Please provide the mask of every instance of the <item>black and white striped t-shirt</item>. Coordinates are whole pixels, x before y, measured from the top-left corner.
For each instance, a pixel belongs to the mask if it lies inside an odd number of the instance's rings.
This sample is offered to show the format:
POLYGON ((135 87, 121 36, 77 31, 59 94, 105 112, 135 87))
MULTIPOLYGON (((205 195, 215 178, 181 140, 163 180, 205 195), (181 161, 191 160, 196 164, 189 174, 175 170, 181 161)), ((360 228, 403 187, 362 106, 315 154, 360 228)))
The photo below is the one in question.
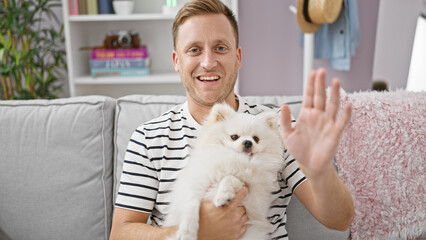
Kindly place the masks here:
MULTIPOLYGON (((115 205, 118 207, 152 214, 150 219, 154 225, 162 226, 168 210, 168 206, 171 201, 171 192, 178 173, 186 164, 194 141, 201 126, 194 120, 189 112, 187 103, 174 107, 159 117, 138 127, 131 137, 125 156, 118 194, 115 205)), ((271 239, 288 239, 285 228, 286 218, 286 209, 294 190, 306 179, 299 169, 295 160, 286 153, 284 157, 287 164, 283 172, 277 175, 276 189, 273 193, 274 199, 267 217, 273 226, 274 231, 271 235, 271 239)), ((250 114, 257 114, 263 111, 268 111, 272 108, 262 105, 249 104, 243 98, 239 97, 240 102, 238 111, 250 114)))

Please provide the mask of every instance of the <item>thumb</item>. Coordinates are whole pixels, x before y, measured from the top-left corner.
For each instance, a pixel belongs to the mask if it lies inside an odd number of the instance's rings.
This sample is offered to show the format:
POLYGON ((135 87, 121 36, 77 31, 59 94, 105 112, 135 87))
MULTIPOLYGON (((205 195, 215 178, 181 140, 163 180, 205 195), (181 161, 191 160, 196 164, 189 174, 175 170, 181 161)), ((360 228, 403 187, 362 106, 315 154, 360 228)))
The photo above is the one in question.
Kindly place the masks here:
POLYGON ((248 193, 248 188, 245 186, 243 186, 236 194, 234 198, 229 202, 228 207, 233 208, 237 208, 243 200, 244 200, 248 193))

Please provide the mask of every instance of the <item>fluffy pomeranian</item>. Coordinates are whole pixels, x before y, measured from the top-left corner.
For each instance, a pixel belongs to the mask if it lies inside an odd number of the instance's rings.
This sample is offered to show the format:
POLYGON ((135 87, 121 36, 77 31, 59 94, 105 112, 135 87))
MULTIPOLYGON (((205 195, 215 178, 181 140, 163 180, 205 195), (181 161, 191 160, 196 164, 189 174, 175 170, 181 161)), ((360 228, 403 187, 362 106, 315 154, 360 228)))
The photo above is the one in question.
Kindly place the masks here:
POLYGON ((242 239, 253 240, 268 239, 268 235, 271 231, 271 226, 266 217, 272 201, 273 183, 277 181, 277 173, 284 168, 283 147, 278 130, 278 117, 276 112, 270 111, 263 112, 257 115, 253 115, 235 112, 231 107, 225 104, 215 104, 212 109, 202 129, 186 166, 179 174, 173 190, 173 200, 169 207, 169 213, 166 218, 165 226, 178 226, 177 234, 167 239, 184 240, 197 240, 200 202, 204 199, 211 200, 216 207, 225 206, 245 184, 250 191, 241 204, 246 208, 246 212, 249 219, 246 232, 242 239))

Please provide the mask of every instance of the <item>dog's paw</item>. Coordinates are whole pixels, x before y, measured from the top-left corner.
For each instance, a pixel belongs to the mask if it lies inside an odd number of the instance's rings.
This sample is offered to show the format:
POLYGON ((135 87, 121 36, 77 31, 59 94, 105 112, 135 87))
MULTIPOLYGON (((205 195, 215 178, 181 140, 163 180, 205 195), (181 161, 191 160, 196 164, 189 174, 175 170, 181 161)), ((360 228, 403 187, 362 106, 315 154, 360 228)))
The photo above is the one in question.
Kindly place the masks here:
POLYGON ((213 204, 217 207, 219 207, 227 205, 235 196, 236 192, 240 190, 243 186, 244 185, 240 180, 233 176, 227 176, 223 178, 219 184, 217 192, 213 200, 213 204))
POLYGON ((227 205, 230 201, 231 200, 235 197, 235 193, 228 193, 226 194, 217 194, 214 199, 213 202, 216 207, 221 207, 227 205))

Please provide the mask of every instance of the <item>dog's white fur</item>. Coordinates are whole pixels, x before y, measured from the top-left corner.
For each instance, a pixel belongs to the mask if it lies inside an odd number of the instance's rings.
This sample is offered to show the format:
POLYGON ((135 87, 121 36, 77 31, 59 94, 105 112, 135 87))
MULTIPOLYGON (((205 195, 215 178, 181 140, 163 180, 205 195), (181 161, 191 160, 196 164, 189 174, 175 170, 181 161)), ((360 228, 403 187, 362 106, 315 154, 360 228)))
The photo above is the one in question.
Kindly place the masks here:
POLYGON ((242 239, 253 240, 268 239, 268 234, 272 229, 267 217, 268 210, 272 201, 273 183, 277 181, 277 174, 285 166, 282 158, 283 148, 277 125, 277 113, 270 111, 264 112, 254 116, 249 114, 237 113, 229 106, 225 104, 216 104, 212 109, 205 123, 186 167, 180 172, 173 190, 173 200, 169 208, 169 213, 165 222, 165 226, 178 226, 178 232, 168 240, 197 240, 200 202, 204 199, 211 200, 217 208, 226 205, 245 184, 249 188, 249 193, 242 203, 245 207, 249 220, 247 224, 247 231, 242 239), (239 139, 233 140, 231 135, 237 135, 239 139), (249 146, 251 141, 251 148, 244 147, 244 143, 249 146), (258 142, 254 141, 258 137, 258 142))

